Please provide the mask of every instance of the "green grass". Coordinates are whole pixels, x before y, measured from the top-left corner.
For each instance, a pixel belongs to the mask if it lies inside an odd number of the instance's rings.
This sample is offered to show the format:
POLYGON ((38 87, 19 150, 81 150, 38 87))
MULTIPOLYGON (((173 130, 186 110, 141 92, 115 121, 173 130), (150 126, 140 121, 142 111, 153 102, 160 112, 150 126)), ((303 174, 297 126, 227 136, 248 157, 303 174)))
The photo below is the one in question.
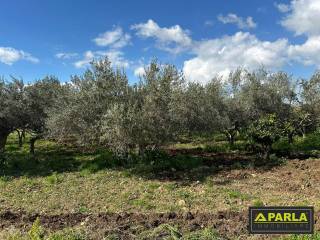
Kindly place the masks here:
POLYGON ((253 202, 253 206, 256 207, 260 207, 264 206, 264 205, 263 201, 259 199, 255 199, 253 202))
MULTIPOLYGON (((294 180, 292 187, 300 186, 305 183, 299 181, 299 174, 294 165, 280 167, 288 170, 278 173, 274 169, 270 171, 260 171, 234 163, 225 171, 224 166, 216 165, 204 166, 205 159, 186 155, 170 156, 163 152, 148 152, 144 158, 132 158, 129 163, 122 159, 114 158, 110 152, 104 149, 100 149, 90 152, 84 152, 70 146, 59 145, 53 142, 41 140, 36 143, 36 152, 34 156, 29 154, 27 142, 20 150, 17 144, 17 139, 15 135, 11 135, 8 140, 7 151, 4 157, 5 161, 0 169, 0 201, 2 209, 8 209, 14 212, 23 211, 30 214, 55 215, 72 213, 95 214, 109 212, 113 213, 122 212, 156 213, 171 212, 185 213, 187 211, 212 214, 222 210, 245 211, 249 206, 274 205, 299 205, 302 201, 307 205, 316 205, 320 196, 317 190, 307 194, 296 195, 296 191, 285 191, 291 187, 291 182, 284 183, 280 178, 285 173, 290 171, 294 180)), ((220 239, 213 229, 207 228, 192 232, 182 230, 176 225, 164 226, 145 232, 139 232, 141 237, 157 234, 153 231, 165 231, 169 239, 173 239, 171 233, 176 231, 182 235, 182 239, 220 239)), ((86 227, 79 229, 67 229, 53 233, 44 229, 43 239, 88 239, 86 227)), ((17 239, 29 240, 28 233, 16 228, 17 232, 4 232, 0 233, 0 239, 17 239), (1 234, 5 234, 11 238, 4 238, 1 234)), ((106 239, 118 239, 110 233, 106 239)), ((239 142, 235 146, 244 146, 244 142, 239 142)), ((316 141, 312 136, 310 141, 316 141)), ((316 172, 316 167, 310 169, 316 172)), ((307 178, 303 175, 301 181, 307 178)), ((229 149, 225 151, 235 151, 229 149)))
MULTIPOLYGON (((173 147, 183 149, 192 149, 201 148, 204 152, 223 153, 228 153, 237 151, 242 152, 247 150, 247 142, 239 136, 238 139, 232 147, 226 140, 224 134, 217 134, 213 136, 201 137, 187 141, 173 145, 173 147)), ((307 134, 305 138, 301 136, 296 136, 293 143, 289 144, 287 138, 281 138, 280 140, 273 144, 273 149, 275 153, 282 155, 287 155, 290 153, 296 153, 298 152, 308 154, 312 156, 320 156, 320 132, 318 132, 307 134)))
MULTIPOLYGON (((199 187, 204 191, 205 185, 193 187, 190 183, 197 181, 202 182, 210 174, 214 172, 207 168, 205 172, 197 170, 202 166, 202 159, 185 156, 171 157, 162 152, 150 152, 142 159, 133 164, 126 164, 114 158, 110 152, 101 149, 93 152, 82 152, 77 149, 67 146, 63 146, 47 141, 41 140, 36 143, 36 153, 33 157, 28 151, 28 146, 26 142, 20 150, 17 146, 17 140, 15 135, 11 135, 8 140, 5 165, 0 171, 0 202, 7 208, 14 210, 23 209, 28 212, 35 213, 57 214, 73 212, 97 213, 106 211, 117 212, 126 211, 165 212, 173 210, 183 210, 184 206, 176 205, 181 199, 186 200, 192 206, 199 187), (169 180, 176 177, 179 176, 177 180, 169 180), (163 177, 169 179, 163 182, 163 177)), ((214 205, 207 204, 212 196, 207 196, 208 200, 203 203, 193 206, 201 209, 208 209, 214 205)))
POLYGON ((283 238, 283 240, 320 240, 320 233, 316 233, 312 235, 293 235, 289 237, 283 238))
POLYGON ((214 142, 208 143, 210 144, 205 145, 204 150, 206 152, 222 153, 226 153, 238 151, 245 151, 246 149, 246 141, 242 140, 239 140, 234 143, 234 145, 230 145, 227 141, 223 140, 225 141, 214 142))
POLYGON ((287 154, 291 152, 303 152, 307 154, 315 155, 315 156, 319 155, 320 157, 320 133, 316 132, 317 133, 309 134, 304 138, 299 136, 294 138, 294 142, 291 144, 288 143, 287 139, 284 138, 279 140, 278 142, 273 145, 274 150, 279 153, 287 154))
POLYGON ((234 199, 240 199, 244 201, 244 200, 248 200, 252 197, 250 195, 246 194, 243 193, 237 190, 226 190, 229 196, 229 198, 234 199))
POLYGON ((185 155, 171 156, 164 152, 160 151, 148 151, 143 158, 132 155, 130 159, 115 158, 110 151, 101 148, 91 152, 82 152, 81 150, 68 146, 59 145, 52 142, 43 140, 37 141, 36 148, 36 154, 32 156, 29 152, 28 145, 26 142, 21 149, 17 145, 17 141, 15 133, 8 138, 6 149, 6 154, 2 156, 2 165, 0 172, 0 176, 15 176, 13 177, 26 176, 32 177, 41 176, 48 176, 47 180, 50 184, 58 181, 57 177, 59 173, 70 172, 80 172, 83 176, 103 170, 108 169, 118 169, 122 167, 129 169, 128 173, 141 174, 157 173, 164 171, 181 171, 193 169, 203 165, 202 158, 193 157, 185 155))

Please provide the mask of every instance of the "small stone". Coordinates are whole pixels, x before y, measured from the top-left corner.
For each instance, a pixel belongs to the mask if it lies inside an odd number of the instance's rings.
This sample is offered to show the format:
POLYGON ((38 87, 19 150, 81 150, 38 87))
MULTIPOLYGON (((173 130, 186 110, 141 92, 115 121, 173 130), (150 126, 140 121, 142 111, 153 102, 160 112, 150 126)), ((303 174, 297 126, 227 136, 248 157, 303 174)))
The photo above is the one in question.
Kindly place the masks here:
POLYGON ((178 203, 179 206, 183 206, 187 203, 183 200, 179 200, 178 203))
POLYGON ((189 211, 188 210, 188 208, 186 207, 182 207, 182 210, 185 212, 189 211))

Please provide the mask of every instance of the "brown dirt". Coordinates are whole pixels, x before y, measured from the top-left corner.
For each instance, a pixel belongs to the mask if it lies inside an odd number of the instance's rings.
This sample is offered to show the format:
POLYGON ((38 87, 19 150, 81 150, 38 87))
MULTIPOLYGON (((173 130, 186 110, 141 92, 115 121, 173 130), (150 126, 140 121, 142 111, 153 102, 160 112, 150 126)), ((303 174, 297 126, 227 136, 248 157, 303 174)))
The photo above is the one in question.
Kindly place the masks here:
MULTIPOLYGON (((183 214, 174 212, 168 213, 147 214, 133 213, 103 213, 95 215, 93 214, 83 214, 77 213, 61 215, 29 215, 23 212, 14 213, 10 211, 6 211, 0 214, 0 230, 14 227, 23 230, 28 230, 36 219, 39 218, 42 226, 49 230, 54 231, 63 229, 67 227, 74 227, 79 225, 84 226, 95 236, 93 239, 100 239, 100 237, 111 234, 115 234, 122 239, 133 239, 137 231, 144 231, 156 228, 162 224, 168 224, 178 226, 180 231, 185 232, 192 232, 207 227, 214 227, 220 235, 226 239, 232 239, 236 236, 241 237, 237 239, 248 239, 247 224, 248 226, 248 212, 242 212, 222 211, 215 214, 194 213, 188 212, 183 214)), ((316 230, 320 229, 320 212, 315 214, 316 230)), ((260 235, 257 239, 274 239, 275 236, 260 235)), ((157 239, 161 239, 160 235, 157 239)))
POLYGON ((29 215, 23 212, 14 213, 10 211, 5 211, 0 216, 0 229, 5 229, 10 227, 14 227, 20 229, 29 229, 34 221, 39 217, 42 226, 49 230, 57 231, 67 227, 74 227, 78 225, 85 225, 93 232, 99 231, 104 235, 116 233, 123 239, 130 239, 130 236, 135 235, 138 228, 143 231, 153 229, 163 224, 178 225, 180 230, 183 232, 187 232, 199 230, 206 227, 212 227, 216 228, 218 232, 227 237, 237 234, 245 234, 247 230, 247 213, 225 212, 219 212, 216 214, 204 214, 200 213, 194 214, 190 212, 182 214, 174 213, 176 212, 152 214, 128 213, 102 213, 97 215, 91 214, 80 214, 78 213, 62 215, 55 215, 51 216, 47 215, 29 215))

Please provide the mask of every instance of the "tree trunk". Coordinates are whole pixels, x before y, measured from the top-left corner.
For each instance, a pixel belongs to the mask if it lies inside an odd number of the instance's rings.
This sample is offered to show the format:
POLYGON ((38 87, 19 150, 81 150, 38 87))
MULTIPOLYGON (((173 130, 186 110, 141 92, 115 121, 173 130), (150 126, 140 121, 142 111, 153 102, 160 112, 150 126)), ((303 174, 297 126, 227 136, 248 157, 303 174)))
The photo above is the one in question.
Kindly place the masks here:
POLYGON ((0 153, 3 153, 5 151, 5 147, 7 140, 7 136, 8 138, 9 133, 6 132, 2 133, 0 131, 0 153))
POLYGON ((22 148, 23 142, 23 132, 18 130, 17 129, 19 143, 17 144, 19 144, 19 148, 22 148))
POLYGON ((302 132, 303 138, 306 138, 306 127, 304 127, 306 126, 302 127, 302 132))
POLYGON ((289 133, 288 136, 288 143, 291 144, 293 143, 293 138, 294 134, 293 133, 289 133))
POLYGON ((235 134, 231 132, 227 131, 225 134, 230 145, 233 146, 235 141, 235 134))
POLYGON ((271 151, 271 146, 270 145, 266 145, 264 148, 264 152, 265 150, 264 155, 264 160, 267 161, 270 159, 271 151))
POLYGON ((22 130, 22 136, 24 142, 26 138, 25 134, 25 130, 22 130))
POLYGON ((269 160, 270 158, 270 151, 268 150, 265 154, 265 160, 269 160))
POLYGON ((139 145, 138 148, 138 152, 139 156, 143 156, 145 154, 146 146, 144 145, 139 145))
POLYGON ((37 135, 36 137, 32 137, 30 140, 30 152, 31 154, 35 154, 35 143, 39 138, 37 135))
POLYGON ((235 138, 235 134, 231 134, 230 137, 230 141, 229 142, 231 146, 234 146, 235 138))

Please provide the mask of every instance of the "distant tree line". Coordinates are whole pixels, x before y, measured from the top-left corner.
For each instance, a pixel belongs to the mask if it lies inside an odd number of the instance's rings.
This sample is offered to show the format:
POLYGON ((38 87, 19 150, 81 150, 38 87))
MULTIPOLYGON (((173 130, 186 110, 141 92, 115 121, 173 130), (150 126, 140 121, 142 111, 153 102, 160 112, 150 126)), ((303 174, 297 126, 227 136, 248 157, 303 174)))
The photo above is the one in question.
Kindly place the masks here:
POLYGON ((232 72, 227 80, 216 77, 206 84, 185 81, 183 74, 173 65, 159 63, 155 60, 145 67, 145 72, 138 83, 130 84, 124 71, 112 67, 107 59, 92 62, 90 69, 80 76, 72 76, 70 82, 62 84, 57 78, 51 76, 27 85, 21 80, 15 78, 8 82, 0 79, 0 151, 4 151, 8 135, 17 131, 21 142, 25 132, 31 134, 30 151, 34 153, 34 144, 37 139, 48 138, 61 142, 71 142, 80 146, 92 147, 103 146, 110 148, 117 154, 126 154, 131 151, 138 151, 141 155, 147 149, 156 149, 163 145, 177 141, 183 136, 204 135, 223 133, 229 143, 233 145, 240 133, 267 157, 270 153, 271 145, 281 137, 286 137, 291 144, 297 134, 303 136, 307 133, 315 131, 319 125, 320 113, 320 72, 316 72, 309 80, 296 80, 284 72, 271 73, 262 69, 251 72, 241 68, 232 72))

